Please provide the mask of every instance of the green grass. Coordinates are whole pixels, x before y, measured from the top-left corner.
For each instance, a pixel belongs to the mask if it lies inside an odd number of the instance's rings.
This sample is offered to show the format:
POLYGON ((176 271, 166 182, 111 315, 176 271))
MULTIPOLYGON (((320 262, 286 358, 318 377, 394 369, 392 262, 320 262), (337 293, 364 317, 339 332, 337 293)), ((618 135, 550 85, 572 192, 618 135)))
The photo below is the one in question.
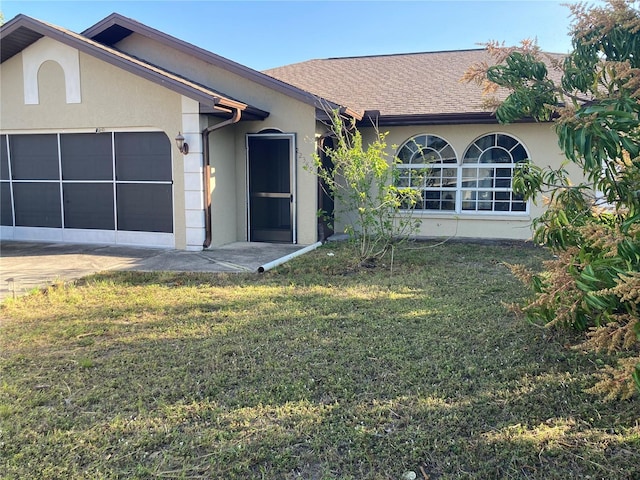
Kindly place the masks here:
POLYGON ((329 244, 264 274, 231 275, 122 273, 101 274, 3 303, 0 310, 0 478, 7 479, 344 479, 400 479, 408 472, 415 472, 418 479, 491 479, 640 478, 640 405, 637 399, 607 403, 585 392, 601 365, 594 356, 567 347, 579 339, 532 325, 508 312, 503 304, 524 298, 524 287, 510 274, 504 262, 539 265, 545 252, 520 245, 447 244, 435 247, 417 243, 411 251, 396 252, 393 265, 356 269, 345 244, 329 244))

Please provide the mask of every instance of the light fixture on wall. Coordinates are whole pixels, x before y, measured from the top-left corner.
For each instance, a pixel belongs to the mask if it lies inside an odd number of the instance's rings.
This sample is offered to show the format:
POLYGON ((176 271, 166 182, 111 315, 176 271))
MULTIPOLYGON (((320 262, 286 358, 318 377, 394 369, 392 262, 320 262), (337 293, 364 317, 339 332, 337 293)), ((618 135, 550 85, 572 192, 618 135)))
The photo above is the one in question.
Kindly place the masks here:
POLYGON ((180 152, 185 155, 189 153, 189 147, 185 140, 184 136, 179 132, 177 136, 175 138, 176 144, 180 152))

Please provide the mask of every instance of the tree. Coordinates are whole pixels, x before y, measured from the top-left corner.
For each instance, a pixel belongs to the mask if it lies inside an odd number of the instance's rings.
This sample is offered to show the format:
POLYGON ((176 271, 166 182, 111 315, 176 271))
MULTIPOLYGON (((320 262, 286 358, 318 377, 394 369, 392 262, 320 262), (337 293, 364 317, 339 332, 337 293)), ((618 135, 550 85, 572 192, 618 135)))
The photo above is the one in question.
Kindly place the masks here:
POLYGON ((525 41, 518 47, 507 48, 494 42, 486 46, 496 63, 471 65, 463 79, 484 85, 485 94, 505 89, 508 94, 502 102, 492 99, 497 119, 505 123, 528 117, 538 120, 553 120, 561 149, 568 161, 580 167, 587 181, 572 185, 565 169, 542 169, 530 163, 524 164, 514 179, 514 189, 535 201, 542 195, 548 195, 546 212, 534 222, 534 239, 552 250, 556 257, 545 265, 545 272, 535 275, 515 269, 533 286, 534 297, 521 308, 529 319, 551 326, 570 326, 587 332, 584 347, 610 353, 619 352, 619 368, 607 367, 593 390, 606 393, 609 398, 632 396, 635 385, 640 391, 640 319, 640 16, 636 0, 609 0, 604 7, 588 7, 584 3, 570 6, 573 21, 571 26, 572 52, 563 58, 543 54, 534 42, 525 41))
POLYGON ((346 123, 337 111, 327 112, 331 115, 330 133, 334 140, 333 146, 324 148, 321 153, 331 160, 329 168, 318 153, 314 158, 314 169, 324 186, 335 199, 337 207, 335 214, 346 224, 346 231, 357 248, 357 257, 360 262, 371 262, 383 257, 393 246, 409 237, 418 228, 418 224, 410 214, 401 215, 400 210, 412 210, 420 196, 419 190, 410 188, 400 188, 394 185, 393 177, 396 173, 386 151, 387 147, 386 134, 376 131, 376 139, 365 147, 362 136, 353 121, 346 123))

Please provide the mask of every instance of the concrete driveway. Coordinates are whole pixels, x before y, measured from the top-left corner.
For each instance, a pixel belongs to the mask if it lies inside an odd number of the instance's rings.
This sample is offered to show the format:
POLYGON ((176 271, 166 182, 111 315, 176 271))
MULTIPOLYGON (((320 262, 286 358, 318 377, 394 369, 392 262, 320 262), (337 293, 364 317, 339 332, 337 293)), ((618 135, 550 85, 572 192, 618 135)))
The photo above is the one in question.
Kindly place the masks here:
POLYGON ((20 295, 34 288, 46 286, 58 281, 68 281, 99 272, 116 270, 153 271, 209 272, 257 272, 260 267, 296 253, 307 251, 310 247, 286 244, 274 244, 242 242, 198 252, 152 249, 118 246, 63 244, 2 241, 0 245, 0 302, 15 295, 20 295))

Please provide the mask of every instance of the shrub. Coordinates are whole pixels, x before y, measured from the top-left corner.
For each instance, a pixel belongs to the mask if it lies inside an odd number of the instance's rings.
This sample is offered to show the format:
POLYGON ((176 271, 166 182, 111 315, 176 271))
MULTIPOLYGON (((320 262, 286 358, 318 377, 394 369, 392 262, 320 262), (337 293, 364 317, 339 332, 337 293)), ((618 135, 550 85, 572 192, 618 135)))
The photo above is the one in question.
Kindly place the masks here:
POLYGON ((586 340, 580 347, 610 353, 618 353, 620 368, 606 367, 592 391, 604 393, 607 398, 630 398, 636 388, 640 391, 640 354, 638 346, 640 335, 640 114, 640 13, 634 6, 635 1, 609 0, 605 7, 587 7, 582 4, 570 6, 574 21, 571 32, 573 51, 562 61, 543 55, 533 41, 525 41, 520 48, 506 48, 491 42, 487 47, 499 64, 493 66, 477 65, 469 68, 465 80, 485 83, 485 93, 506 87, 510 95, 497 104, 496 115, 500 122, 510 122, 527 116, 540 120, 554 119, 560 147, 568 161, 580 167, 587 181, 576 185, 570 182, 565 169, 542 169, 530 163, 523 165, 516 174, 513 189, 533 201, 546 194, 547 209, 534 223, 534 239, 552 250, 556 258, 546 263, 543 273, 534 275, 517 268, 512 269, 532 286, 534 297, 521 308, 529 319, 553 327, 572 327, 586 332, 586 340), (548 67, 561 69, 562 79, 558 85, 549 78, 548 67))
POLYGON ((376 132, 376 139, 365 147, 361 133, 355 126, 354 122, 346 123, 337 111, 333 111, 330 128, 334 141, 334 147, 325 147, 323 152, 331 161, 330 167, 323 163, 320 155, 314 155, 314 165, 317 175, 336 201, 337 207, 335 214, 346 226, 345 230, 357 247, 357 256, 360 261, 371 261, 383 257, 391 247, 405 240, 416 231, 419 225, 410 213, 420 196, 419 190, 410 188, 399 188, 394 185, 393 177, 396 173, 386 151, 387 146, 385 133, 376 132), (408 210, 408 214, 400 214, 400 210, 408 210))

